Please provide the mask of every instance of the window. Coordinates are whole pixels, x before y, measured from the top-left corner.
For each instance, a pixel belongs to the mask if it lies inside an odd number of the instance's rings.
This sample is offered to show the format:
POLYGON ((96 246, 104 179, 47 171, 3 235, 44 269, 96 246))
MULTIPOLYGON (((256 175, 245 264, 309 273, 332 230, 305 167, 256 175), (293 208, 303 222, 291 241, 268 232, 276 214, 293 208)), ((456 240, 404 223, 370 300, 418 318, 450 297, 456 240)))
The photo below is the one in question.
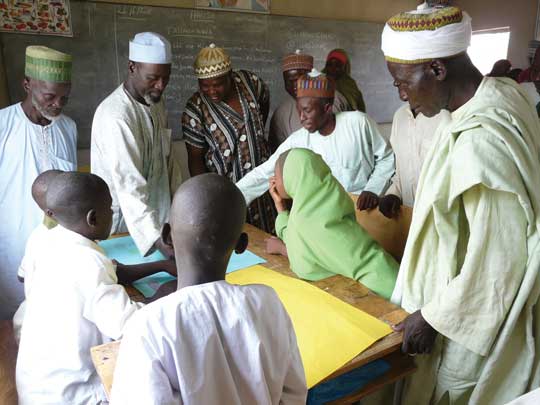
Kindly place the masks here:
POLYGON ((471 45, 468 49, 468 53, 473 63, 480 71, 484 75, 490 72, 495 62, 501 59, 507 59, 508 46, 510 35, 509 27, 490 30, 475 31, 472 35, 471 45))

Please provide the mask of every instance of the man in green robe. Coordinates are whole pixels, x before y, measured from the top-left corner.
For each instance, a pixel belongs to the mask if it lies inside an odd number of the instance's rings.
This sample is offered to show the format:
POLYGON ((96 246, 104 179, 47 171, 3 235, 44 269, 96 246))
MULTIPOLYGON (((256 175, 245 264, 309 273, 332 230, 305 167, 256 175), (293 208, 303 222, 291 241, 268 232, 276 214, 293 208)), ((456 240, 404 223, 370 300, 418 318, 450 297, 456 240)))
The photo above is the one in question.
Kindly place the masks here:
POLYGON ((471 35, 470 17, 458 8, 447 7, 402 13, 390 19, 383 30, 382 48, 396 87, 406 93, 411 109, 430 118, 445 108, 452 113, 452 123, 439 128, 421 171, 409 237, 392 299, 412 315, 395 328, 404 332, 403 351, 415 356, 418 371, 403 384, 402 404, 503 404, 540 385, 540 308, 538 304, 540 289, 540 125, 534 109, 523 90, 510 79, 483 77, 466 54, 471 35))

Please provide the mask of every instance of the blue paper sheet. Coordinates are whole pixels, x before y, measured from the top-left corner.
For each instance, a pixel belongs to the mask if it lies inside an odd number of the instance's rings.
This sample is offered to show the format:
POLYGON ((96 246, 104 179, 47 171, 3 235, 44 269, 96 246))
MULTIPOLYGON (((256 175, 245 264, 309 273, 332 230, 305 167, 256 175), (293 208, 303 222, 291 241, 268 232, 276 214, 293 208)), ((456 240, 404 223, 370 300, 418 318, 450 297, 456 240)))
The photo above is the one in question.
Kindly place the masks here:
MULTIPOLYGON (((141 256, 131 236, 124 236, 103 241, 99 243, 108 257, 126 265, 155 262, 166 258, 158 251, 146 257, 141 256)), ((155 274, 141 279, 134 282, 133 286, 139 290, 146 298, 152 297, 161 285, 176 278, 165 272, 160 272, 155 274)), ((226 271, 228 273, 267 262, 266 260, 256 255, 248 250, 241 254, 237 254, 233 252, 226 271)))
POLYGON ((162 285, 177 278, 165 272, 160 272, 140 279, 132 283, 135 288, 142 293, 145 298, 149 298, 153 296, 161 285, 162 285))
POLYGON ((144 263, 150 263, 166 259, 159 251, 156 251, 150 255, 143 257, 139 252, 131 236, 125 236, 123 237, 113 238, 99 242, 99 244, 104 250, 106 254, 109 258, 114 259, 123 264, 128 265, 144 263))

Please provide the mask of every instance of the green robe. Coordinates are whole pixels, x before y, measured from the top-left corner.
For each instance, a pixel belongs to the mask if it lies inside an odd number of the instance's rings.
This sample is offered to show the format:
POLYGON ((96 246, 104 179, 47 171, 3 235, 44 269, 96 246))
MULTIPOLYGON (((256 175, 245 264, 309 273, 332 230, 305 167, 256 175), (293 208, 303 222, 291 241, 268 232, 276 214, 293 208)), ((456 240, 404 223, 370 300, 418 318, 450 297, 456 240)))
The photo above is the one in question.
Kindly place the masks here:
MULTIPOLYGON (((366 112, 366 108, 363 96, 355 80, 351 76, 351 68, 350 59, 347 53, 344 49, 336 49, 332 51, 339 51, 346 57, 347 61, 344 67, 344 73, 336 81, 336 90, 340 92, 344 96, 351 107, 353 112, 355 110, 366 112)), ((322 72, 327 74, 326 68, 324 68, 322 72)))
POLYGON ((452 114, 452 123, 441 128, 421 171, 411 227, 393 299, 409 312, 421 309, 423 316, 440 334, 432 354, 416 356, 418 371, 404 383, 403 404, 464 404, 493 405, 505 403, 540 385, 539 363, 540 355, 539 299, 540 237, 540 124, 534 108, 521 88, 510 79, 484 78, 473 98, 452 114))
POLYGON ((281 212, 276 221, 276 233, 286 243, 291 268, 299 277, 310 280, 319 280, 338 274, 357 280, 378 294, 386 298, 390 297, 396 280, 398 263, 378 245, 356 221, 354 204, 349 196, 333 175, 321 156, 307 149, 291 149, 285 162, 283 172, 283 180, 286 191, 293 200, 292 211, 281 212))

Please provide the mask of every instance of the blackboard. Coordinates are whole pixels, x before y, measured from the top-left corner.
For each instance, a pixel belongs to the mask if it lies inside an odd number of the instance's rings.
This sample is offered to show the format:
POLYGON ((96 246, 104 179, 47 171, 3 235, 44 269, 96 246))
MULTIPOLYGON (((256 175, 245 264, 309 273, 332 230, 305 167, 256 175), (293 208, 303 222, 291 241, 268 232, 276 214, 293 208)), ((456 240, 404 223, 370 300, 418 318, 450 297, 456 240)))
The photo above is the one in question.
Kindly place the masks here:
POLYGON ((380 50, 381 24, 201 10, 112 4, 72 1, 71 6, 74 38, 3 33, 0 37, 4 54, 11 101, 21 100, 24 96, 21 84, 24 72, 24 52, 27 45, 45 45, 72 54, 74 58, 72 94, 65 112, 77 122, 79 129, 79 148, 89 148, 91 123, 96 106, 123 81, 127 67, 129 38, 142 31, 154 31, 165 35, 171 42, 174 56, 171 80, 166 90, 166 99, 170 123, 176 138, 181 137, 180 118, 186 101, 198 87, 191 65, 199 49, 213 42, 227 50, 231 56, 234 68, 251 70, 260 75, 270 88, 272 110, 287 96, 284 90, 281 72, 281 57, 299 48, 315 57, 315 66, 322 70, 327 53, 334 48, 345 48, 352 59, 352 73, 364 95, 368 113, 378 122, 390 122, 400 102, 380 50))

